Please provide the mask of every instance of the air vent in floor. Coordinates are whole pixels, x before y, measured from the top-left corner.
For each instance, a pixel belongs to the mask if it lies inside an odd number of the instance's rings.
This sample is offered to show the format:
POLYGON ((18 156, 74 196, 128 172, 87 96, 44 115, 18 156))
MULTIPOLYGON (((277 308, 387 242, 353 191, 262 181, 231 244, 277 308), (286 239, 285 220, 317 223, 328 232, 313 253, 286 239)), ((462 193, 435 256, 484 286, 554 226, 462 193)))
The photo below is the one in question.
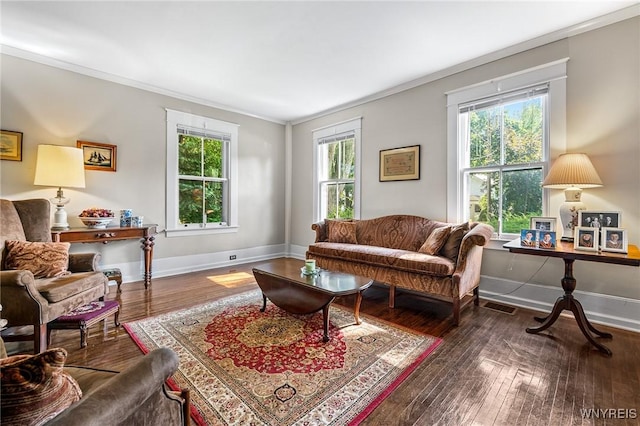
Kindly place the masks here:
POLYGON ((484 303, 483 307, 499 312, 504 313, 511 315, 512 315, 516 312, 517 308, 511 306, 505 305, 498 303, 489 301, 484 303))

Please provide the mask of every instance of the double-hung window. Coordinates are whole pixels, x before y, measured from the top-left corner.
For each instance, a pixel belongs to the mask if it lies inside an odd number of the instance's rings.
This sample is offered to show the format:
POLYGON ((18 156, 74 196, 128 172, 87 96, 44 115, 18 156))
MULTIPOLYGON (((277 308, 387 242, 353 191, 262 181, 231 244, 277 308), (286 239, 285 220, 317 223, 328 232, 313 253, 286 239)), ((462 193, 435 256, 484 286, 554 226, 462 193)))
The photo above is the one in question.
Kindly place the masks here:
POLYGON ((220 232, 232 230, 237 224, 237 178, 237 125, 209 118, 171 110, 167 111, 167 232, 189 236, 193 231, 220 232))
POLYGON ((509 238, 529 226, 530 216, 545 216, 547 202, 542 184, 548 166, 550 146, 550 96, 562 91, 561 97, 564 102, 564 62, 561 69, 554 69, 554 77, 549 79, 547 73, 524 73, 498 83, 494 81, 485 85, 484 90, 474 87, 465 92, 450 95, 449 109, 450 133, 454 124, 455 141, 450 140, 450 147, 455 143, 455 176, 450 176, 449 185, 455 189, 455 206, 448 207, 456 213, 455 220, 485 221, 493 226, 498 237, 509 238), (562 88, 553 83, 562 80, 562 88))
POLYGON ((360 146, 360 118, 314 131, 313 136, 315 151, 314 196, 315 214, 316 220, 321 220, 327 218, 335 218, 346 219, 359 217, 359 189, 360 173, 359 168, 360 146))

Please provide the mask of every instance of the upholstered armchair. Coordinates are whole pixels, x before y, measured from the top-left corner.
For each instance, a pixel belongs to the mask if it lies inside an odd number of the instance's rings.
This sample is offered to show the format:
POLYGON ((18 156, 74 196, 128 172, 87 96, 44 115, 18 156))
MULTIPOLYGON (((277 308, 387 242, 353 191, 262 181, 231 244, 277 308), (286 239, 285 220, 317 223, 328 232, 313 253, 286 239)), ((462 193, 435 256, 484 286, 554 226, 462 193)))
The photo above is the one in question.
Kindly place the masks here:
POLYGON ((108 291, 108 280, 98 269, 99 254, 89 253, 68 254, 69 243, 52 243, 50 225, 50 204, 48 200, 40 199, 13 201, 1 199, 0 204, 0 303, 3 308, 2 317, 8 320, 7 327, 33 326, 33 335, 3 335, 5 341, 34 339, 34 353, 39 353, 47 349, 47 323, 84 304, 104 298, 108 291))

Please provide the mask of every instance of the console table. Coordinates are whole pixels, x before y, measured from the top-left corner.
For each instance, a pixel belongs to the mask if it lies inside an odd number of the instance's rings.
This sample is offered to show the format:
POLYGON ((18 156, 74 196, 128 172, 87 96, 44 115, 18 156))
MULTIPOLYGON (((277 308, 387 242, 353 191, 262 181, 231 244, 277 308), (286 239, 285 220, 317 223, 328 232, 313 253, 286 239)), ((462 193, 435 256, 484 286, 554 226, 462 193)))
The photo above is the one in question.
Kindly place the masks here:
POLYGON ((136 239, 141 240, 144 257, 144 280, 145 290, 151 283, 152 262, 154 241, 157 228, 157 224, 147 224, 140 227, 109 227, 101 229, 91 228, 73 228, 66 230, 58 230, 52 231, 52 241, 57 242, 82 243, 108 243, 112 241, 127 240, 136 239))
POLYGON ((565 294, 557 299, 550 314, 545 317, 534 317, 535 320, 542 323, 539 327, 525 329, 527 333, 538 333, 547 329, 556 321, 563 310, 569 310, 573 312, 576 322, 588 341, 608 356, 612 355, 611 350, 596 340, 591 333, 604 338, 612 338, 612 334, 599 331, 589 322, 580 303, 574 298, 572 294, 576 287, 577 282, 573 275, 573 264, 575 260, 579 260, 633 266, 640 267, 640 251, 636 245, 628 245, 628 253, 591 252, 575 250, 572 242, 564 242, 558 241, 556 249, 544 249, 520 246, 520 239, 516 239, 502 246, 513 253, 562 258, 565 265, 565 274, 561 282, 565 294))

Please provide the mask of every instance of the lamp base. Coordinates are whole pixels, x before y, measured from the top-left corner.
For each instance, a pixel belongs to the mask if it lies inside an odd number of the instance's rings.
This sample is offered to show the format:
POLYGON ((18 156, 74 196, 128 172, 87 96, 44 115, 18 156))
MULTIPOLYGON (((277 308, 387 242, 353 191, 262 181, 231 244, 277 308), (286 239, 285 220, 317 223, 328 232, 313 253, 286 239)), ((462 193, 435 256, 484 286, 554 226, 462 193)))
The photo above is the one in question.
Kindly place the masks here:
POLYGON ((51 229, 54 230, 64 230, 69 229, 69 225, 67 219, 67 213, 64 207, 71 200, 63 196, 61 188, 58 189, 57 197, 50 199, 50 202, 56 206, 56 211, 54 214, 54 222, 51 229))
POLYGON ((575 227, 579 226, 578 221, 578 211, 582 210, 586 210, 586 205, 580 201, 582 190, 578 188, 573 187, 565 189, 565 201, 561 204, 559 213, 562 226, 562 234, 561 241, 574 242, 574 231, 575 227))

